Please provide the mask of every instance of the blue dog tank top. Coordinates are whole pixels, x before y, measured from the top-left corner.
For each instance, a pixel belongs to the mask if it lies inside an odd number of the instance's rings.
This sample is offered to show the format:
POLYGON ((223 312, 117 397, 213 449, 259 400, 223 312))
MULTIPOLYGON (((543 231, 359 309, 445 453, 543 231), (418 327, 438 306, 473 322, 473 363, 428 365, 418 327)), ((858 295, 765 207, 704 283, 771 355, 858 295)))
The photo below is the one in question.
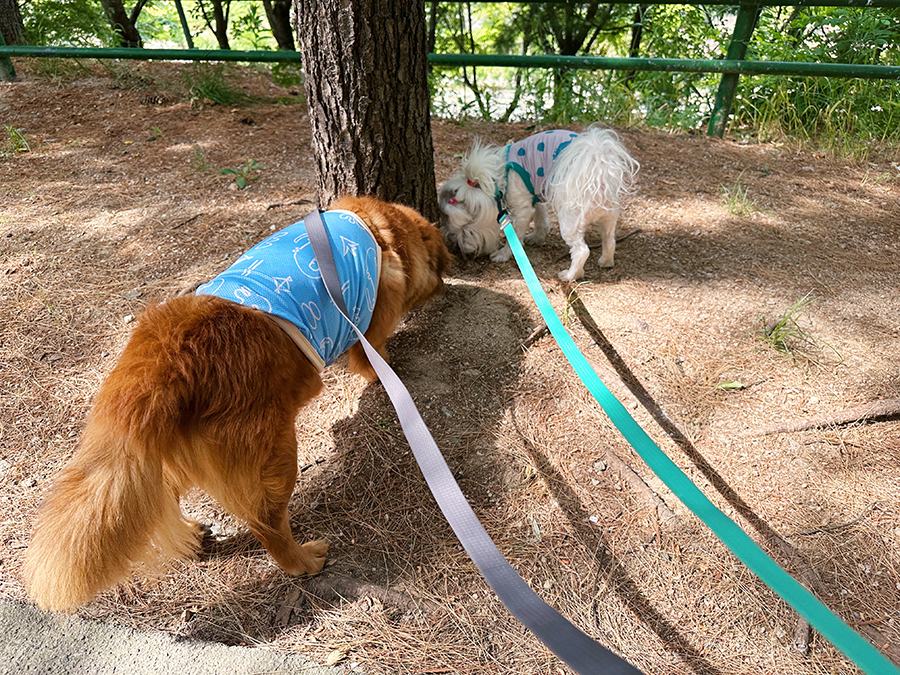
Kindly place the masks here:
MULTIPOLYGON (((306 230, 305 222, 301 220, 271 235, 247 251, 229 268, 197 289, 196 295, 212 295, 266 312, 288 333, 319 370, 332 363, 358 339, 327 293, 306 230)), ((374 310, 381 263, 381 250, 365 222, 350 211, 334 210, 321 213, 342 284, 341 290, 352 321, 365 333, 368 327, 374 310)))

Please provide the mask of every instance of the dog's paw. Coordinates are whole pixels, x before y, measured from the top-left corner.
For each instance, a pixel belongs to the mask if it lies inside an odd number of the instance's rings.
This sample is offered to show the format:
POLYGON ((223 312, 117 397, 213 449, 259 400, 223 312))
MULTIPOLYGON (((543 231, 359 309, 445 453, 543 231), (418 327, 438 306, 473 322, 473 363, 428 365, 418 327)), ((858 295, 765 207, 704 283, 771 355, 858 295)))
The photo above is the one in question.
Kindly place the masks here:
POLYGON ((607 258, 601 257, 597 263, 600 268, 611 268, 615 265, 612 257, 607 258))
POLYGON ((191 540, 190 545, 196 551, 201 551, 210 543, 215 539, 210 525, 182 516, 182 519, 186 525, 189 532, 191 540))
POLYGON ((575 281, 579 279, 583 276, 583 271, 577 272, 573 272, 570 268, 562 271, 558 274, 558 278, 562 281, 567 282, 571 281, 575 281))
POLYGON ((491 254, 490 257, 493 262, 505 262, 509 260, 512 254, 511 248, 507 245, 491 254))
POLYGON ((325 563, 329 546, 328 542, 323 539, 307 542, 302 545, 304 556, 304 565, 305 569, 300 573, 313 574, 320 572, 325 563))
POLYGON ((537 245, 541 244, 545 241, 547 233, 544 231, 533 230, 523 238, 524 243, 531 245, 537 245))

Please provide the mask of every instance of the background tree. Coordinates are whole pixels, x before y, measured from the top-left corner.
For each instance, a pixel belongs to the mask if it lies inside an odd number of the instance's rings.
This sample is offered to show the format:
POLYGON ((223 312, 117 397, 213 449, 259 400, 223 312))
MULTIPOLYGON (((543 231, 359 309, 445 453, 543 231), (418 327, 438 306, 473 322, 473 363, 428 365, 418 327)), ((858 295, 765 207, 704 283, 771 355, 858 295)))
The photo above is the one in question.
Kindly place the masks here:
POLYGON ((0 32, 6 45, 26 44, 25 35, 25 28, 23 18, 18 6, 17 0, 0 0, 0 32))
POLYGON ((414 207, 430 219, 438 218, 427 80, 425 3, 402 0, 297 0, 298 34, 306 75, 306 88, 317 169, 319 201, 323 205, 341 194, 368 194, 414 207))
MULTIPOLYGON (((23 44, 25 33, 23 19, 17 5, 16 0, 0 0, 0 45, 11 44, 23 44)), ((8 82, 15 81, 17 76, 10 57, 0 55, 0 81, 8 82)))
POLYGON ((290 15, 292 4, 292 0, 262 0, 270 27, 279 49, 286 50, 295 51, 295 45, 293 35, 293 31, 290 20, 290 15))
POLYGON ((107 18, 121 46, 137 48, 143 47, 143 41, 136 27, 138 16, 148 0, 138 0, 130 12, 126 11, 122 0, 100 0, 107 18))
POLYGON ((213 32, 220 49, 226 50, 230 49, 230 45, 228 35, 228 23, 231 6, 231 0, 198 0, 195 7, 195 13, 200 15, 208 28, 213 32))
MULTIPOLYGON (((563 5, 547 4, 527 5, 523 11, 527 14, 530 34, 543 53, 566 56, 587 55, 598 52, 597 43, 614 43, 613 39, 630 30, 633 23, 626 18, 630 8, 625 5, 604 4, 596 0, 587 3, 575 4, 567 3, 563 5)), ((553 119, 562 122, 569 120, 574 107, 571 96, 575 88, 573 69, 560 68, 553 71, 553 107, 550 114, 553 119)))

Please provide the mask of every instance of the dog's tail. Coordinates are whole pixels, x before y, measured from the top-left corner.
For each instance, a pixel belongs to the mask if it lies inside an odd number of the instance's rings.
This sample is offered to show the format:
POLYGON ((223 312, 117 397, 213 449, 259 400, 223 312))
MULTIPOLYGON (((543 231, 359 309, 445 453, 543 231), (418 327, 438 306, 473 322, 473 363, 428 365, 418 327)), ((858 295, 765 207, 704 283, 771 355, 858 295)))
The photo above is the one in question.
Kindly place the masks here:
POLYGON ((592 126, 583 132, 561 151, 554 164, 547 182, 547 199, 558 210, 562 205, 569 208, 579 207, 586 213, 599 208, 613 209, 619 207, 620 199, 632 190, 639 163, 630 156, 613 130, 592 126))
POLYGON ((27 590, 41 608, 49 610, 70 610, 93 599, 96 594, 129 576, 136 564, 152 569, 165 559, 189 557, 197 547, 199 530, 182 519, 176 490, 172 483, 171 468, 164 464, 164 457, 177 453, 181 442, 177 437, 177 396, 159 396, 159 375, 150 364, 152 355, 130 343, 123 354, 123 358, 100 389, 90 418, 76 453, 55 480, 40 509, 25 559, 24 577, 27 590))

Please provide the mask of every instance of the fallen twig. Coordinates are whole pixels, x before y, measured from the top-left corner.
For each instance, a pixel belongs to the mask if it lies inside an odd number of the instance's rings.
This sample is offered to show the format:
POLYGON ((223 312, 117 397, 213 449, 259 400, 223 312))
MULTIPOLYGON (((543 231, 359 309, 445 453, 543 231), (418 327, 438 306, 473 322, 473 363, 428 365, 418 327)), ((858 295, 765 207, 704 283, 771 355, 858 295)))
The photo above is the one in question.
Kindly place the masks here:
POLYGON ((606 451, 606 457, 608 465, 615 470, 628 485, 630 489, 652 505, 656 511, 656 516, 661 528, 669 531, 677 527, 679 520, 676 514, 654 490, 621 458, 612 451, 606 451))
POLYGON ((203 282, 198 281, 182 289, 177 292, 177 297, 181 297, 193 294, 199 287, 203 282))
POLYGON ((839 426, 869 420, 875 420, 888 417, 900 416, 900 398, 890 398, 871 402, 835 413, 782 424, 771 425, 758 430, 747 433, 747 435, 770 435, 780 433, 798 432, 815 428, 839 426))
POLYGON ((294 201, 283 203, 275 203, 271 204, 266 207, 266 211, 267 211, 286 206, 312 204, 313 202, 307 199, 300 199, 294 201))
POLYGON ((795 533, 795 536, 811 536, 819 534, 824 534, 838 531, 858 524, 867 516, 869 512, 877 506, 877 501, 867 505, 857 517, 847 522, 828 525, 821 525, 805 531, 795 533))
POLYGON ((526 350, 539 340, 545 335, 547 334, 548 330, 546 323, 543 323, 532 331, 532 332, 521 344, 518 351, 522 351, 526 350))

